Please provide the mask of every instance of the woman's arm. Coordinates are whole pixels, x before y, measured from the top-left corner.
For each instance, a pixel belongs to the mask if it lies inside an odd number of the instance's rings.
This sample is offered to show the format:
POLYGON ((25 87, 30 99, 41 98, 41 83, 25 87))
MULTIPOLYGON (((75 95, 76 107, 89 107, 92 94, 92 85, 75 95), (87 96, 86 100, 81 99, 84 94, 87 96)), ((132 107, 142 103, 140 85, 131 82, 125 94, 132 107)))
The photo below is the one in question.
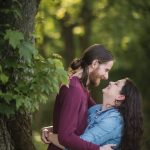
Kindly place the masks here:
MULTIPOLYGON (((116 131, 118 135, 118 138, 121 138, 121 135, 123 124, 120 124, 122 119, 121 118, 118 114, 114 113, 116 114, 112 114, 102 119, 99 123, 94 125, 94 126, 87 128, 84 133, 79 137, 84 140, 98 145, 102 145, 107 142, 113 139, 113 135, 116 131)), ((52 134, 51 132, 49 139, 50 137, 49 141, 50 141, 55 145, 63 149, 65 148, 61 146, 58 140, 58 135, 56 134, 52 134)))
POLYGON ((86 141, 91 142, 95 144, 102 145, 109 141, 113 139, 114 132, 115 133, 121 133, 119 134, 118 134, 118 138, 121 138, 121 136, 123 124, 118 123, 118 121, 119 123, 121 118, 118 116, 110 116, 103 118, 99 123, 92 126, 86 129, 85 132, 79 137, 86 141))
MULTIPOLYGON (((48 140, 49 140, 55 145, 64 150, 66 148, 60 144, 58 140, 58 135, 53 133, 49 133, 48 140)), ((102 147, 101 145, 100 150, 113 150, 113 147, 117 146, 114 144, 108 144, 103 146, 102 147)))

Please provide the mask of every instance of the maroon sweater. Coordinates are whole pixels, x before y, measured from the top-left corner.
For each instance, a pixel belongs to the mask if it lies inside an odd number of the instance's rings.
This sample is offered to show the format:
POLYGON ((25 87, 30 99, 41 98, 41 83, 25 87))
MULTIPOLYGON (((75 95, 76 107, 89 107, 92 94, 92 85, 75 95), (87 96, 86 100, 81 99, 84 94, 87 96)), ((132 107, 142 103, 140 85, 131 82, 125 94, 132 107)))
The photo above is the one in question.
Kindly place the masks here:
MULTIPOLYGON (((70 79, 70 82, 69 87, 63 86, 60 89, 59 93, 56 98, 54 110, 53 119, 53 132, 58 134, 59 143, 71 150, 99 150, 99 146, 83 140, 79 137, 84 131, 86 127, 87 123, 87 112, 89 107, 96 103, 91 99, 90 95, 87 90, 85 90, 81 84, 79 79, 75 76, 70 79)), ((52 144, 50 144, 48 148, 48 150, 59 150, 61 149, 52 144)))

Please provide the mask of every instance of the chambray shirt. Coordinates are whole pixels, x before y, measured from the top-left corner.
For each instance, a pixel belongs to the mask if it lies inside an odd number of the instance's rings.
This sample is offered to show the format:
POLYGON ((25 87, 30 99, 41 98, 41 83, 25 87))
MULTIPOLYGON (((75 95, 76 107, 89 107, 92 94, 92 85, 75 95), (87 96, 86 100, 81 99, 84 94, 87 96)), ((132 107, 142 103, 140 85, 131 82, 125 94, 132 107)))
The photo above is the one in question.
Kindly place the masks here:
POLYGON ((123 118, 120 113, 116 108, 112 107, 108 109, 104 110, 102 110, 102 105, 98 104, 91 107, 88 112, 88 125, 86 128, 86 129, 82 135, 80 136, 83 140, 88 141, 101 146, 103 145, 110 144, 116 144, 116 148, 115 149, 119 150, 119 145, 121 141, 122 133, 123 128, 124 124, 123 118))

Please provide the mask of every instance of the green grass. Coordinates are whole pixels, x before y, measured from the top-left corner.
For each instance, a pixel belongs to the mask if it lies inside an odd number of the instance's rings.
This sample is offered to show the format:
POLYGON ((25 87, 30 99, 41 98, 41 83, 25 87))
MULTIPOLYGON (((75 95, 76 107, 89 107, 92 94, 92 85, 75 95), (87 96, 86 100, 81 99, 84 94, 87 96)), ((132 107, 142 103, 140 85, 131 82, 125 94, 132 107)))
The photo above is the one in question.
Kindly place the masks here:
POLYGON ((44 144, 41 140, 40 133, 34 131, 33 134, 33 141, 36 148, 36 150, 47 150, 48 145, 44 144))

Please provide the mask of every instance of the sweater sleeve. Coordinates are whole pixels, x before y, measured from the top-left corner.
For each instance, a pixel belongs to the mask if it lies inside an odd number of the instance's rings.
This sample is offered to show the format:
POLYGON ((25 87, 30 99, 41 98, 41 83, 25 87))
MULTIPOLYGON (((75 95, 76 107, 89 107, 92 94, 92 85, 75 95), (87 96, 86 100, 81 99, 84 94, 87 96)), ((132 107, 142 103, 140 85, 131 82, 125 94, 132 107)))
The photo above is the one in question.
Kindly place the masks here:
POLYGON ((89 108, 96 104, 96 103, 91 96, 90 92, 89 94, 88 104, 88 108, 89 108))
POLYGON ((71 86, 68 88, 66 87, 62 89, 61 93, 62 93, 61 97, 63 97, 61 108, 61 112, 60 113, 61 115, 59 123, 58 132, 58 137, 60 144, 61 144, 70 149, 75 150, 99 150, 99 146, 90 142, 85 141, 80 138, 80 136, 76 135, 75 131, 76 131, 78 120, 79 116, 80 118, 79 110, 81 105, 82 95, 80 89, 76 88, 78 87, 71 86))

